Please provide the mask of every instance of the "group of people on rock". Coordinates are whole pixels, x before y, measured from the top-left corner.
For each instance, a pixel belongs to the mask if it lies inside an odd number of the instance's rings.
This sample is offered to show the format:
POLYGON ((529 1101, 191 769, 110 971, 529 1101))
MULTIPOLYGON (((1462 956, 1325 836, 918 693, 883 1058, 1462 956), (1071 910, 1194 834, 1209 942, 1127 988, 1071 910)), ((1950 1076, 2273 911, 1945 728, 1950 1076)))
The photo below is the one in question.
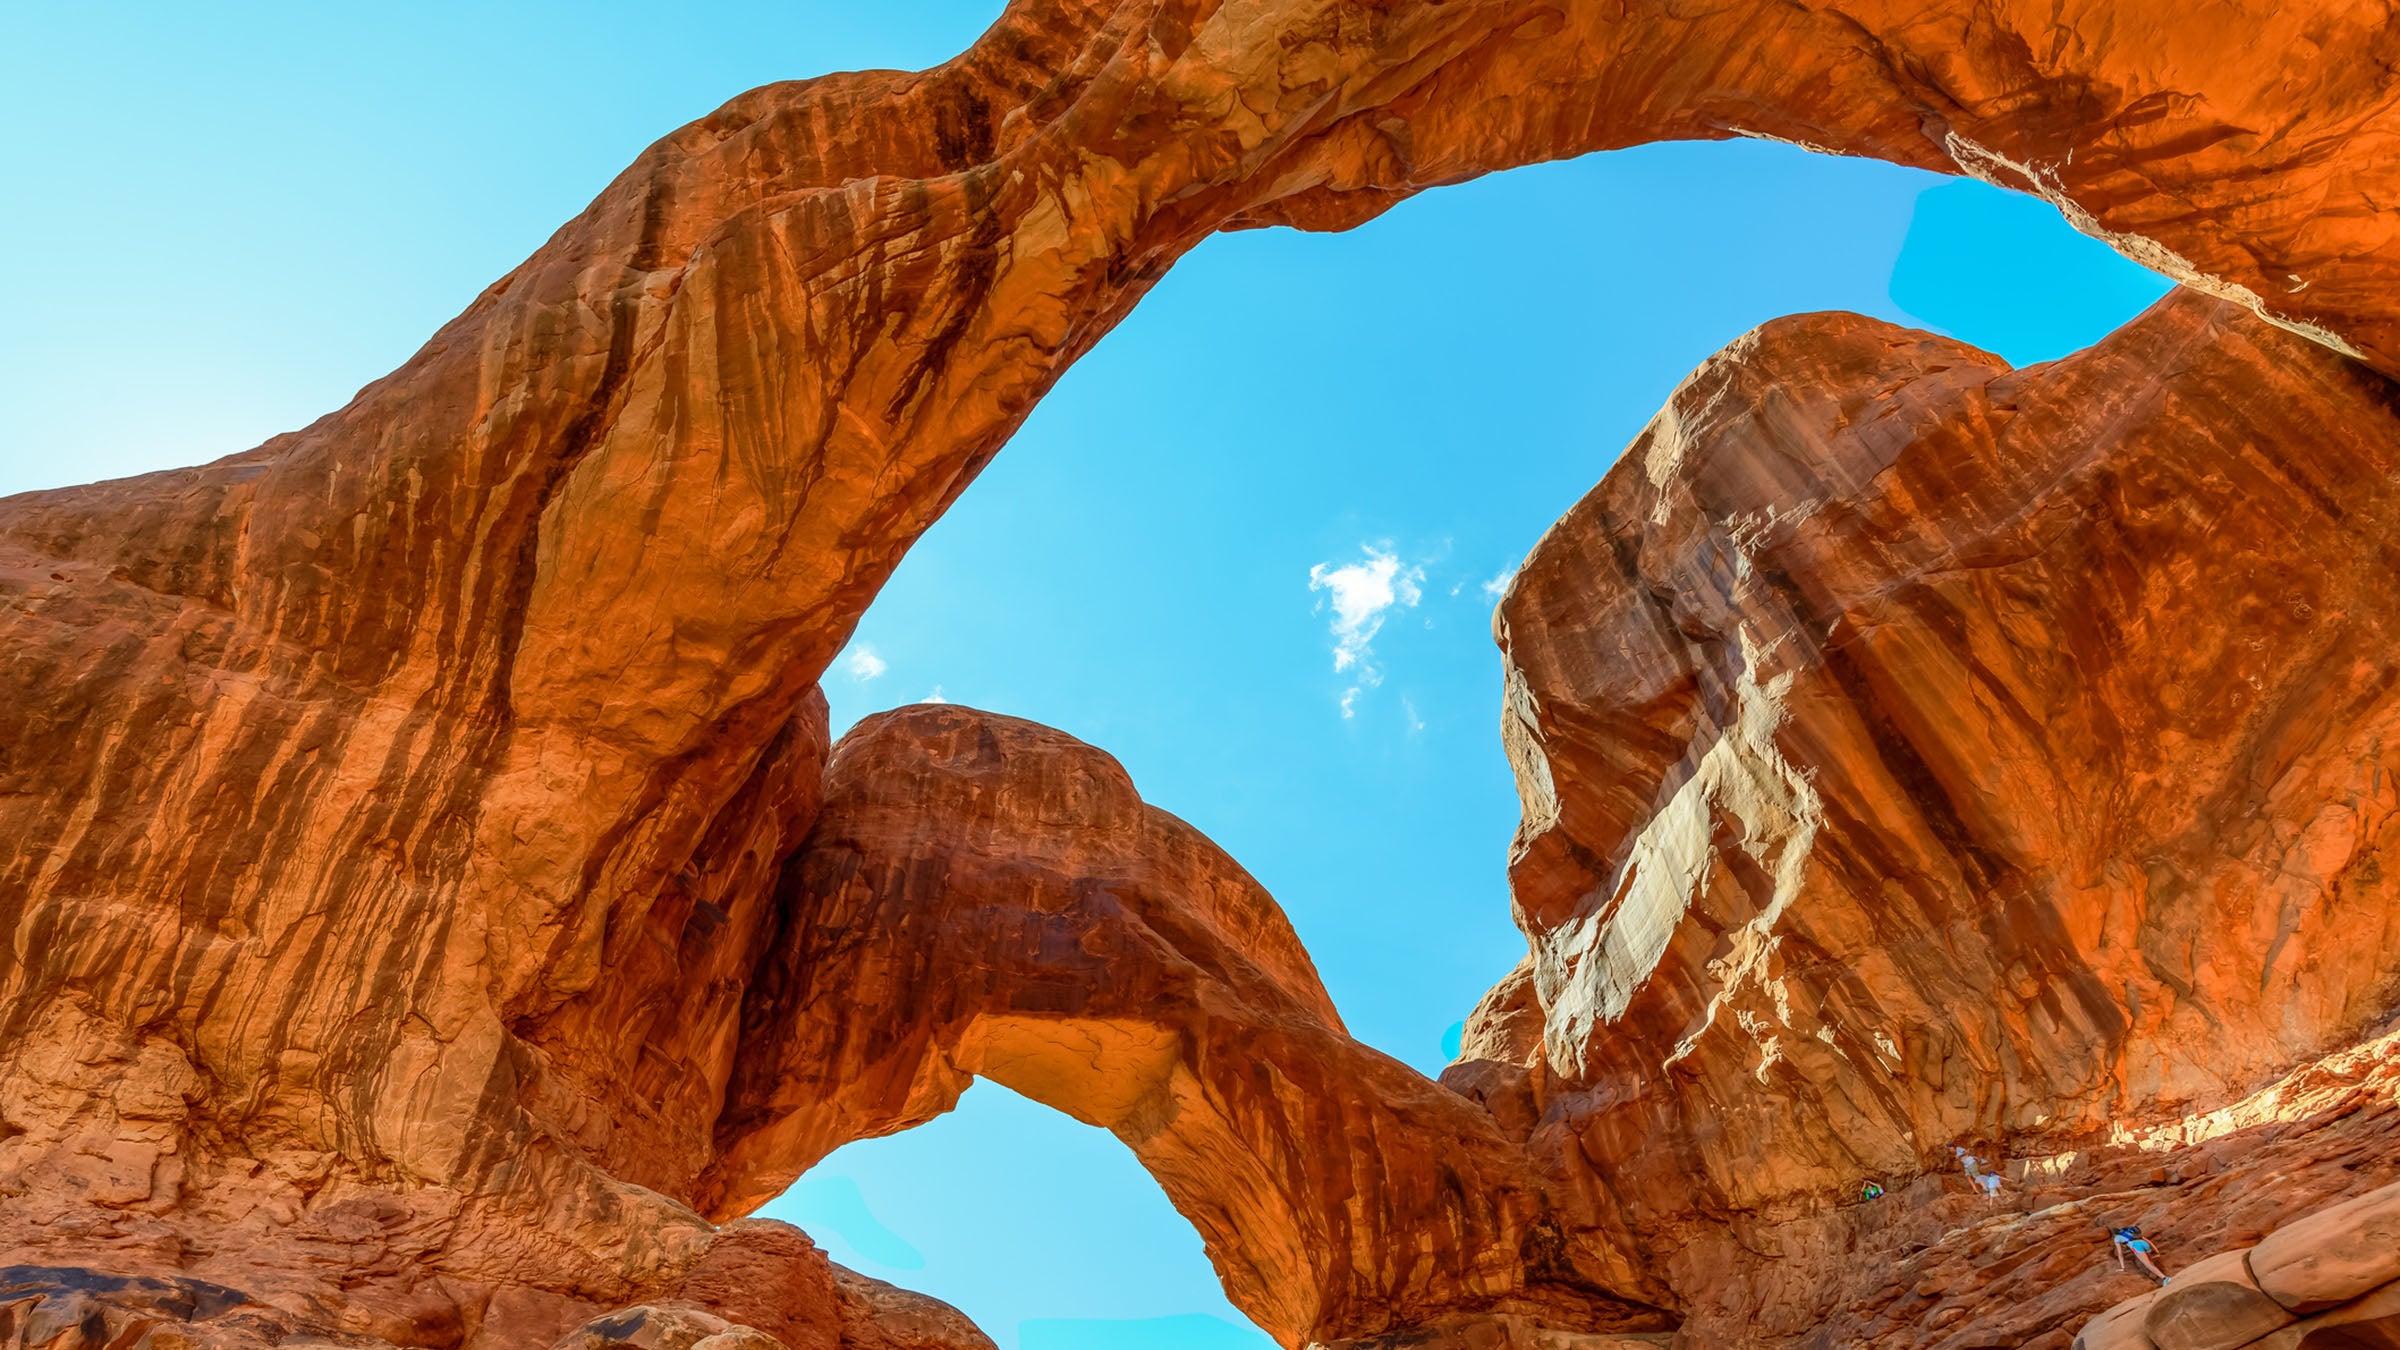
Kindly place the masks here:
POLYGON ((1961 1146, 1953 1146, 1953 1154, 1957 1158, 1968 1181, 1987 1202, 1996 1201, 2002 1186, 2001 1178, 1997 1173, 1984 1170, 1985 1165, 1982 1159, 1968 1152, 1961 1146))
MULTIPOLYGON (((2157 1263, 2155 1245, 2144 1236, 2138 1224, 2111 1228, 2112 1244, 2119 1271, 2126 1269, 2128 1256, 2151 1278, 2163 1286, 2172 1279, 2157 1263)), ((2001 1176, 1989 1168, 1983 1159, 1969 1152, 1962 1146, 1953 1146, 1952 1151, 1971 1187, 1988 1202, 1997 1202, 2003 1184, 2001 1176)), ((1871 1202, 1883 1198, 1887 1192, 1880 1182, 1870 1179, 1861 1188, 1861 1201, 1871 1202)))

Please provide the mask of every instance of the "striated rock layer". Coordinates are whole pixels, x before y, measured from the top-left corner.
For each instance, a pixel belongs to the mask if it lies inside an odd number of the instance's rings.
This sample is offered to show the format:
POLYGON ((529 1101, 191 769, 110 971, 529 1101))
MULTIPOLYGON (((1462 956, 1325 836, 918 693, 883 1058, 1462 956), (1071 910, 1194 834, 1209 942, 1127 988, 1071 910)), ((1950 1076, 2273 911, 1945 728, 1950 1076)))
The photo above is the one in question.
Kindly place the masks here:
POLYGON ((2075 1350, 2377 1350, 2400 1345, 2400 1186, 2389 1186, 2306 1215, 2249 1248, 2218 1253, 2177 1274, 2161 1289, 2118 1305, 2088 1324, 2075 1341, 2075 1350))
POLYGON ((1641 1285, 1586 1188, 1545 1176, 1483 1110, 1347 1036, 1288 920, 1255 880, 1187 824, 1141 801, 1115 760, 1052 729, 949 705, 925 705, 870 718, 845 737, 827 772, 825 809, 776 896, 789 921, 755 982, 743 1022, 745 1051, 718 1131, 722 1163, 706 1184, 712 1205, 735 1209, 772 1195, 838 1143, 914 1125, 950 1108, 974 1075, 999 1082, 1123 1138, 1200 1231, 1232 1299, 1287 1342, 1336 1325, 1352 1336, 1401 1330, 1462 1313, 1523 1316, 1592 1330, 1671 1328, 1673 1320, 1624 1293, 1641 1285))
POLYGON ((431 1233, 393 1241, 389 1199, 365 1195, 324 1207, 284 1231, 204 1231, 203 1242, 134 1250, 90 1220, 54 1224, 30 1246, 107 1264, 20 1264, 0 1267, 0 1345, 40 1350, 232 1350, 281 1345, 371 1350, 458 1344, 463 1337, 486 1344, 585 1350, 994 1350, 991 1340, 946 1304, 834 1266, 801 1232, 785 1224, 751 1220, 726 1225, 635 1305, 608 1310, 520 1285, 461 1308, 463 1287, 440 1269, 441 1246, 431 1233), (177 1256, 210 1274, 239 1281, 240 1288, 187 1275, 126 1274, 128 1258, 170 1263, 177 1256))
MULTIPOLYGON (((2131 253, 2388 370, 2400 369, 2391 193, 2395 26, 2375 5, 2230 3, 2195 14, 2133 3, 1631 6, 1515 0, 1027 0, 958 60, 926 74, 864 73, 760 89, 666 138, 400 369, 312 426, 208 467, 0 501, 0 1180, 4 1260, 166 1280, 252 1265, 253 1291, 311 1324, 416 1344, 512 1344, 671 1295, 738 1207, 832 1139, 744 1130, 787 1104, 729 1097, 744 1064, 796 1033, 786 1019, 743 1030, 761 963, 784 948, 776 887, 815 819, 826 731, 813 684, 893 565, 1054 382, 1186 249, 1223 227, 1353 225, 1415 191, 1510 165, 1668 137, 1773 136, 2031 187, 2131 253)), ((1285 1337, 1361 1335, 1390 1319, 1315 1255, 1301 1292, 1237 1288, 1285 1337)), ((2287 1028, 2244 1024, 2227 1069, 2157 1067, 2159 1099, 2264 1063, 2354 1016, 2347 975, 2287 1028)), ((1448 1256, 1404 1309, 1481 1308, 1523 1273, 1452 1289, 1448 1256)), ((2069 1040, 2110 1043, 2097 993, 2059 1014, 2069 1040)), ((1862 1104, 1864 1140, 1918 1109, 1862 1104)), ((2348 464, 2336 434, 2302 463, 2348 464)), ((2221 975, 2163 954, 2173 981, 2221 975)), ((1362 1213, 1412 1212, 1364 1194, 1362 1213)))
POLYGON ((2242 1135, 2221 1161, 2267 1192, 2241 1201, 2251 1225, 2400 1173, 2390 1041, 2356 1051, 2400 1006, 2400 900, 2383 869, 2400 836, 2400 689, 2400 421, 2386 380, 2218 302, 2180 291, 2092 350, 2020 372, 1959 343, 1843 314, 1775 321, 1694 373, 1601 486, 1543 537, 1495 618, 1507 662, 1506 740, 1525 807, 1510 878, 1533 958, 1480 1009, 1454 1083, 1607 1179, 1693 1332, 1755 1343, 2058 1344, 2112 1287, 2087 1258, 2116 1207, 2158 1208, 2171 1237, 2205 1238, 2238 1184, 2182 1206, 2147 1189, 2204 1186, 2185 1161, 2153 1178, 2144 1156, 2242 1135), (2009 1296, 1932 1281, 1907 1260, 1978 1213, 1969 1199, 1914 1234, 1954 1146, 2006 1163, 2009 1234, 1966 1232, 2042 1273, 2009 1296), (2345 1052, 2364 1059, 2272 1090, 2276 1078, 2345 1052), (1871 1180, 1896 1192, 1876 1206, 1838 1208, 1871 1180))

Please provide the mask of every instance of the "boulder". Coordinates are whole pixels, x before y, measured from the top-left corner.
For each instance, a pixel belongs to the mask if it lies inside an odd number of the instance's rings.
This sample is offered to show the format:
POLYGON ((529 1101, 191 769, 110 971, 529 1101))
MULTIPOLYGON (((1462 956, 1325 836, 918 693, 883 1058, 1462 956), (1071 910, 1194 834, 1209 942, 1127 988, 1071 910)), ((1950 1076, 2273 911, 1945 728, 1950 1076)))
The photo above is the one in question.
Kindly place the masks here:
POLYGON ((2314 1314, 2353 1300, 2380 1286, 2400 1280, 2400 1186, 2389 1186, 2310 1214, 2276 1230, 2250 1253, 2250 1270, 2261 1289, 2295 1314, 2314 1314))
POLYGON ((2353 1301, 2311 1316, 2254 1343, 2254 1350, 2400 1350, 2400 1282, 2395 1282, 2353 1301))
POLYGON ((2209 1257, 2181 1271, 2154 1297, 2144 1318, 2144 1330, 2159 1350, 2237 1350, 2294 1321, 2293 1315, 2260 1289, 2250 1275, 2247 1251, 2231 1251, 2209 1257))

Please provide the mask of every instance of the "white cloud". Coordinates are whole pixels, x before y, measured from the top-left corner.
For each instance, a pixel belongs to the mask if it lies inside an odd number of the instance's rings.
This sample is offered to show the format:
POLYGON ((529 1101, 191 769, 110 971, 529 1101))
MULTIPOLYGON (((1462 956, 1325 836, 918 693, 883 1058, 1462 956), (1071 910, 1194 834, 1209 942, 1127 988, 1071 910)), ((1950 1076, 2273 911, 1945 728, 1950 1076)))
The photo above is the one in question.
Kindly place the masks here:
POLYGON ((1372 643, 1392 609, 1416 606, 1422 599, 1423 567, 1403 563, 1388 543, 1362 545, 1362 560, 1345 564, 1319 563, 1310 569, 1310 590, 1326 592, 1319 609, 1329 601, 1332 607, 1333 666, 1336 672, 1355 671, 1355 684, 1342 696, 1341 707, 1344 718, 1353 717, 1355 700, 1361 689, 1381 683, 1381 674, 1373 662, 1372 643))
POLYGON ((884 675, 889 669, 888 664, 876 651, 871 644, 860 643, 852 648, 844 663, 852 678, 862 682, 872 681, 884 675))
POLYGON ((1486 596, 1496 601, 1503 597, 1516 574, 1517 568, 1513 564, 1482 584, 1481 589, 1486 596))
POLYGON ((946 704, 951 702, 944 694, 942 686, 937 684, 931 691, 920 700, 921 703, 932 704, 946 704))
POLYGON ((1422 568, 1403 564, 1387 546, 1364 546, 1365 560, 1337 566, 1321 562, 1310 569, 1310 589, 1329 592, 1333 608, 1334 670, 1345 671, 1370 654, 1370 644, 1393 607, 1414 607, 1421 599, 1422 568))
POLYGON ((1425 730, 1425 724, 1421 719, 1412 699, 1404 697, 1401 701, 1403 710, 1408 722, 1411 734, 1420 733, 1425 730))

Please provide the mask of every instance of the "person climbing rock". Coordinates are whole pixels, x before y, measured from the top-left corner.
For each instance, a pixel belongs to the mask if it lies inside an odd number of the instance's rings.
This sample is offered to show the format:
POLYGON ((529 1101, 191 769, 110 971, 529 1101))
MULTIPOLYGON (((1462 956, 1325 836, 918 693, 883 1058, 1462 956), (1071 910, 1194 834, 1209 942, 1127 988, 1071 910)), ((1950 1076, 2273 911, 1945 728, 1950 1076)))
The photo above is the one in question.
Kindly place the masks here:
POLYGON ((2130 1252, 2134 1259, 2148 1275, 2162 1285, 2170 1281, 2169 1277, 2155 1261, 2153 1244, 2142 1236, 2138 1224, 2112 1229, 2112 1235, 2119 1270, 2124 1270, 2126 1256, 2130 1252))
POLYGON ((1861 1191, 1861 1201, 1872 1201, 1880 1198, 1885 1194, 1885 1190, 1878 1182, 1870 1180, 1863 1184, 1861 1191))
POLYGON ((1995 1173, 1986 1171, 1983 1160, 1967 1151, 1961 1146, 1953 1145, 1953 1152, 1971 1185, 1988 1201, 1996 1200, 2001 1188, 2001 1178, 1995 1173))

